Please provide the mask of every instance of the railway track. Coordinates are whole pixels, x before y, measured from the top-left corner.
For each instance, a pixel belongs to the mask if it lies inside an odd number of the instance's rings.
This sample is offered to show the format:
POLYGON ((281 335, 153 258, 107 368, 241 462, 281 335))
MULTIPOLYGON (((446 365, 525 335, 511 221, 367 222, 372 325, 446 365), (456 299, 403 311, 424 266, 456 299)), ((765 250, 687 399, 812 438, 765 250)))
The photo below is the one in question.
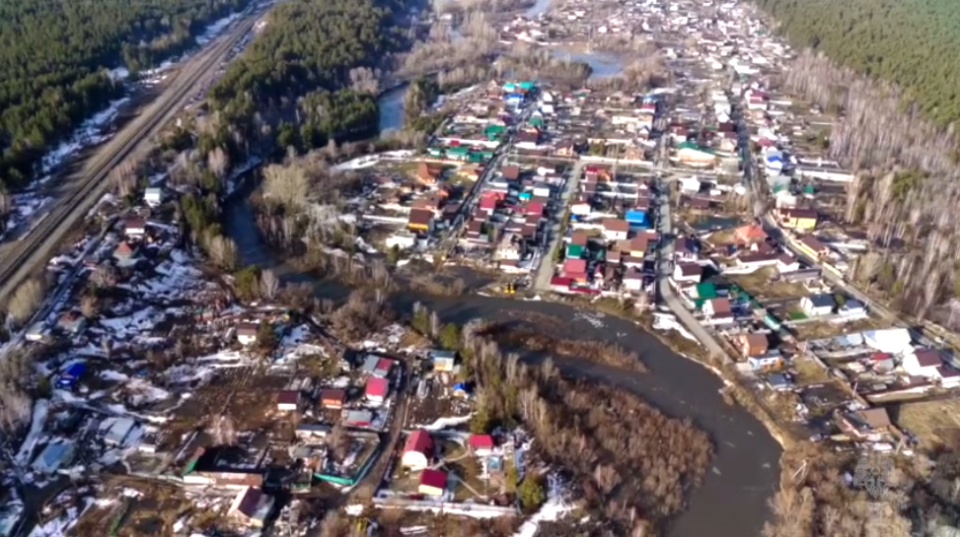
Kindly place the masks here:
POLYGON ((187 103, 190 96, 199 91, 205 81, 211 80, 220 64, 231 50, 253 27, 257 19, 256 12, 251 10, 225 35, 220 37, 183 67, 176 76, 168 90, 148 106, 146 110, 123 129, 90 161, 85 165, 79 177, 75 178, 73 187, 42 220, 12 247, 11 251, 0 260, 0 302, 4 302, 37 265, 53 255, 54 249, 65 234, 76 227, 97 200, 107 191, 109 173, 137 148, 149 136, 156 133, 187 103))

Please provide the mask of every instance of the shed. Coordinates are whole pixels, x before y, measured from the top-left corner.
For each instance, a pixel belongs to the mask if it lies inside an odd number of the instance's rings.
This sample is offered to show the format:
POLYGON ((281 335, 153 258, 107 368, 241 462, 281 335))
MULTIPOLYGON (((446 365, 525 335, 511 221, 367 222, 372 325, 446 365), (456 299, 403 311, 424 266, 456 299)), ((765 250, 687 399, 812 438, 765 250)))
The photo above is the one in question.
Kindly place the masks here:
POLYGON ((57 381, 57 387, 64 389, 73 389, 86 370, 86 364, 83 362, 75 362, 68 367, 60 376, 57 381))
POLYGON ((584 248, 583 246, 575 244, 571 244, 567 246, 566 257, 569 259, 578 259, 583 256, 584 248))
POLYGON ((433 350, 435 351, 430 351, 429 356, 435 371, 444 372, 450 372, 454 370, 456 359, 456 351, 440 350, 433 350))
POLYGON ((350 410, 345 412, 342 417, 342 424, 349 427, 371 427, 373 423, 373 412, 366 410, 350 410))
POLYGON ((422 494, 436 497, 443 496, 446 488, 447 474, 439 470, 430 469, 426 469, 421 473, 418 491, 422 494))

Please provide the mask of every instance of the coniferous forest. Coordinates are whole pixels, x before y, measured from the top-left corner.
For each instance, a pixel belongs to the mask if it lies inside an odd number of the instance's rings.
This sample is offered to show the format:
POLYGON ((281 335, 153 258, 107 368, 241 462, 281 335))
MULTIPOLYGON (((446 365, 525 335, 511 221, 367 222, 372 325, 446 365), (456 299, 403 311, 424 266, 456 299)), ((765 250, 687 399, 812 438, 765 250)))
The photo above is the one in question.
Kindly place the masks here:
POLYGON ((15 186, 22 184, 33 176, 42 156, 58 141, 70 134, 77 126, 121 94, 122 87, 108 76, 106 70, 125 65, 134 74, 194 46, 194 39, 209 23, 243 7, 248 0, 108 0, 90 1, 68 0, 4 0, 0 5, 0 185, 15 186))
POLYGON ((836 62, 871 77, 894 83, 902 89, 907 100, 916 103, 922 113, 942 128, 960 119, 960 2, 950 0, 754 0, 758 5, 776 19, 780 29, 798 49, 811 48, 824 53, 836 62))
POLYGON ((210 90, 209 101, 214 109, 223 113, 230 125, 244 133, 246 139, 256 139, 265 127, 276 128, 276 136, 270 136, 282 148, 291 146, 306 150, 325 146, 331 140, 358 139, 376 135, 378 126, 378 110, 376 101, 378 86, 377 68, 382 67, 388 54, 398 49, 404 38, 393 17, 403 8, 402 2, 386 2, 370 0, 291 0, 273 8, 266 28, 228 69, 222 79, 210 90))

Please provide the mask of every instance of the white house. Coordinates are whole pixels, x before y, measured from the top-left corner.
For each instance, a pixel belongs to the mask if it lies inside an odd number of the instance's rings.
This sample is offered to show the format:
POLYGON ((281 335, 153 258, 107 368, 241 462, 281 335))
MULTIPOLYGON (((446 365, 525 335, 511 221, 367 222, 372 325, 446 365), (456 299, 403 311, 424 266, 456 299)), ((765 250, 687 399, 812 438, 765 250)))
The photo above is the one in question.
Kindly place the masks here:
POLYGON ((257 341, 257 337, 259 326, 253 323, 240 323, 237 327, 237 338, 238 342, 245 346, 251 345, 257 341))
POLYGON ((694 177, 687 177, 679 179, 680 188, 681 192, 690 193, 696 193, 700 191, 701 187, 701 182, 698 178, 694 177))
POLYGON ((629 270, 624 273, 622 280, 623 289, 627 291, 636 292, 640 292, 643 288, 643 274, 637 271, 629 270))
POLYGON ((922 377, 930 379, 936 379, 941 378, 938 369, 943 365, 940 353, 936 350, 932 349, 918 348, 912 352, 904 355, 901 365, 905 372, 912 376, 922 377))
POLYGON ((163 193, 161 188, 152 187, 146 189, 144 195, 144 199, 145 203, 149 206, 154 207, 161 205, 163 200, 163 193))
POLYGON ((674 269, 673 280, 677 282, 699 282, 701 278, 703 270, 701 266, 695 263, 677 263, 674 269))
POLYGON ((409 435, 404 446, 403 454, 401 460, 401 466, 416 469, 422 469, 428 467, 434 450, 434 446, 432 438, 429 432, 422 429, 418 429, 409 435))
POLYGON ((604 238, 609 241, 623 240, 627 239, 629 231, 629 223, 625 220, 613 218, 608 218, 603 221, 603 229, 604 238))
POLYGON ((828 294, 815 294, 802 297, 800 304, 801 308, 810 316, 819 316, 828 315, 833 311, 834 305, 834 300, 832 296, 828 294))

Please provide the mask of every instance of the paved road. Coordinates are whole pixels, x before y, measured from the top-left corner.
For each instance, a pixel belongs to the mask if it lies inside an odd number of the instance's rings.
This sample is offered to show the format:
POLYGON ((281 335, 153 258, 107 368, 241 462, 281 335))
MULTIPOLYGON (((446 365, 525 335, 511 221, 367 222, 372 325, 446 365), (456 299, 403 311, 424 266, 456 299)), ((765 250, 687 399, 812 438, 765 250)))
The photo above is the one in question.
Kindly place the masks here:
POLYGON ((538 291, 545 291, 549 289, 550 281, 554 273, 554 259, 556 250, 563 245, 561 233, 563 225, 562 220, 570 204, 570 200, 573 194, 577 189, 585 162, 577 159, 564 185, 564 189, 561 193, 557 209, 558 213, 554 217, 550 231, 550 245, 543 254, 534 281, 534 289, 538 291))
POLYGON ((3 246, 0 250, 0 301, 4 300, 39 265, 52 256, 61 239, 70 231, 76 229, 91 207, 107 190, 110 184, 108 174, 140 146, 141 142, 155 134, 196 95, 218 75, 218 68, 230 54, 231 50, 252 28, 262 11, 251 9, 222 36, 214 40, 204 49, 182 66, 163 94, 147 107, 145 111, 116 134, 111 141, 99 148, 74 177, 70 177, 46 217, 21 239, 3 246))

